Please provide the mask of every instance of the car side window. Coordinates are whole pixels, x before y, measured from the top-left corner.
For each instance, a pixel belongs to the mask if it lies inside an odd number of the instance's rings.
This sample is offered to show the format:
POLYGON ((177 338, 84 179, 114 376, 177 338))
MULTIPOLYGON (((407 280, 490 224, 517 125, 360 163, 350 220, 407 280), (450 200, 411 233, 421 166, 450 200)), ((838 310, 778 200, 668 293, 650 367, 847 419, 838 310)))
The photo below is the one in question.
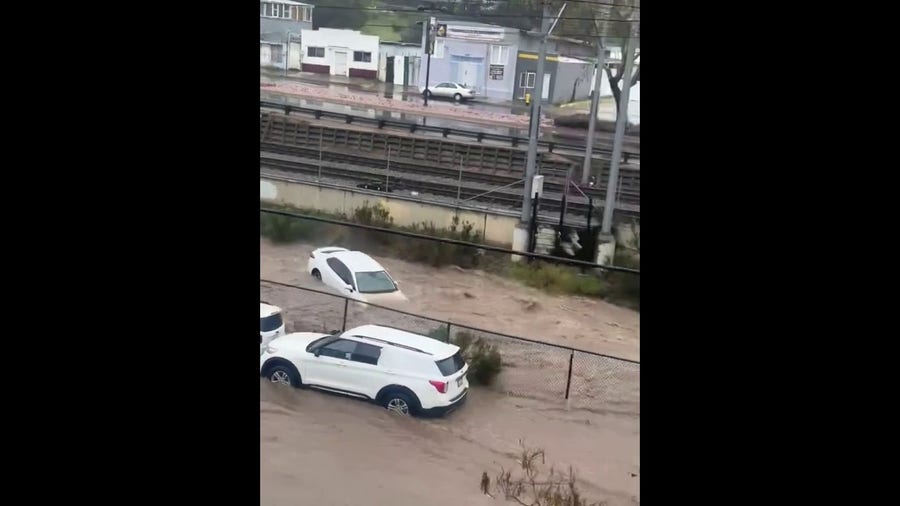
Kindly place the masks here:
POLYGON ((373 365, 377 365, 381 354, 381 348, 373 345, 357 342, 356 347, 351 356, 352 361, 373 365))
POLYGON ((343 339, 339 339, 319 349, 319 355, 339 359, 350 360, 358 344, 357 342, 343 339))
POLYGON ((327 259, 327 263, 332 270, 339 276, 339 278, 347 284, 355 287, 350 271, 342 262, 337 259, 333 258, 327 259))

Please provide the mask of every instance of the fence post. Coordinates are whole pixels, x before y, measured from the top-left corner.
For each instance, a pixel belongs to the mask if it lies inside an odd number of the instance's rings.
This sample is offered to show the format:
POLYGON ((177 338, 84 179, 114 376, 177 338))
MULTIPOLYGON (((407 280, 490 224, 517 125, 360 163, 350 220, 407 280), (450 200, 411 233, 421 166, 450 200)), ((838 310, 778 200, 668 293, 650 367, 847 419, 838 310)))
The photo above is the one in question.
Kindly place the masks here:
POLYGON ((447 322, 447 343, 450 343, 451 329, 451 323, 449 322, 447 322))
POLYGON ((565 400, 566 404, 565 409, 568 411, 570 408, 570 390, 572 374, 573 366, 574 350, 570 350, 570 355, 568 367, 567 381, 565 395, 565 400))
POLYGON ((342 328, 342 332, 346 332, 346 325, 348 309, 349 299, 345 297, 345 302, 343 316, 342 328))

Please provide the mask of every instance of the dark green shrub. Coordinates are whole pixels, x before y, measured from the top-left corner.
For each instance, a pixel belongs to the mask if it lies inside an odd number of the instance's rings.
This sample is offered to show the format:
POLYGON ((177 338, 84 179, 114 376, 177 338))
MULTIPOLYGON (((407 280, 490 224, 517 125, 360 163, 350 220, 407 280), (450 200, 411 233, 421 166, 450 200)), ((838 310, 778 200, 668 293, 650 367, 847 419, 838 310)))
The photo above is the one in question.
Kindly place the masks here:
MULTIPOLYGON (((454 335, 450 342, 458 346, 469 367, 468 376, 475 384, 484 385, 491 385, 502 370, 502 358, 500 353, 493 344, 488 343, 482 337, 475 337, 471 332, 463 331, 454 335)), ((447 326, 441 326, 429 332, 428 336, 443 342, 447 342, 447 326)))
POLYGON ((510 265, 508 274, 527 285, 554 293, 561 293, 591 296, 601 296, 604 290, 603 283, 597 276, 589 271, 583 274, 579 268, 551 264, 543 262, 528 263, 524 261, 510 265))
POLYGON ((307 239, 313 236, 316 227, 315 223, 286 216, 278 215, 267 213, 260 213, 260 232, 262 236, 269 238, 272 242, 279 243, 289 243, 307 239))

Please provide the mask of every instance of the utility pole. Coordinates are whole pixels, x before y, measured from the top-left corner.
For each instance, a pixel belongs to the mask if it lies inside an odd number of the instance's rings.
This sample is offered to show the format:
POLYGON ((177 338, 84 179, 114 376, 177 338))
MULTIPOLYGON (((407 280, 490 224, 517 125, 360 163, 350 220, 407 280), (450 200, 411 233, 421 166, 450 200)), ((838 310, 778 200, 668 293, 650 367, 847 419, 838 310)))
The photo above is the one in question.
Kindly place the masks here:
POLYGON ((426 28, 426 50, 427 56, 426 73, 425 90, 423 94, 424 96, 424 106, 428 107, 428 100, 430 93, 429 87, 430 71, 430 66, 431 56, 434 50, 434 25, 436 21, 436 17, 430 17, 426 28))
POLYGON ((538 59, 535 78, 534 97, 531 104, 531 117, 525 176, 523 200, 520 218, 522 223, 528 223, 531 218, 533 192, 532 185, 533 179, 536 174, 537 142, 540 129, 540 106, 542 101, 544 68, 546 55, 546 42, 549 29, 550 15, 547 0, 542 0, 541 34, 538 59))
POLYGON ((291 33, 289 30, 287 33, 287 41, 285 53, 285 62, 284 73, 285 77, 288 75, 289 59, 291 39, 291 33))
POLYGON ((605 49, 602 36, 597 40, 597 63, 594 87, 594 91, 591 102, 590 109, 589 126, 586 141, 586 148, 581 180, 581 185, 587 185, 592 167, 592 160, 594 136, 599 104, 602 79, 605 63, 605 49))
POLYGON ((615 200, 617 192, 618 175, 625 129, 628 119, 628 109, 634 60, 634 50, 638 45, 639 39, 626 38, 622 52, 623 66, 621 82, 622 86, 616 124, 609 178, 607 186, 601 229, 601 234, 610 234, 612 225, 615 200))

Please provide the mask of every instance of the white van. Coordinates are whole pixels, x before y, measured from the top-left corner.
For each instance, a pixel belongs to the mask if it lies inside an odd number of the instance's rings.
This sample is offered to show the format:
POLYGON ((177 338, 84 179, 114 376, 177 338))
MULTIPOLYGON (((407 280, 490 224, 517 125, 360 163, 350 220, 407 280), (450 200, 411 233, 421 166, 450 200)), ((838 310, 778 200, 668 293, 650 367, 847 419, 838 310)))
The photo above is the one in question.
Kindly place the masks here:
POLYGON ((285 334, 285 326, 283 320, 281 308, 261 301, 260 304, 260 338, 261 354, 263 348, 272 340, 285 334))

